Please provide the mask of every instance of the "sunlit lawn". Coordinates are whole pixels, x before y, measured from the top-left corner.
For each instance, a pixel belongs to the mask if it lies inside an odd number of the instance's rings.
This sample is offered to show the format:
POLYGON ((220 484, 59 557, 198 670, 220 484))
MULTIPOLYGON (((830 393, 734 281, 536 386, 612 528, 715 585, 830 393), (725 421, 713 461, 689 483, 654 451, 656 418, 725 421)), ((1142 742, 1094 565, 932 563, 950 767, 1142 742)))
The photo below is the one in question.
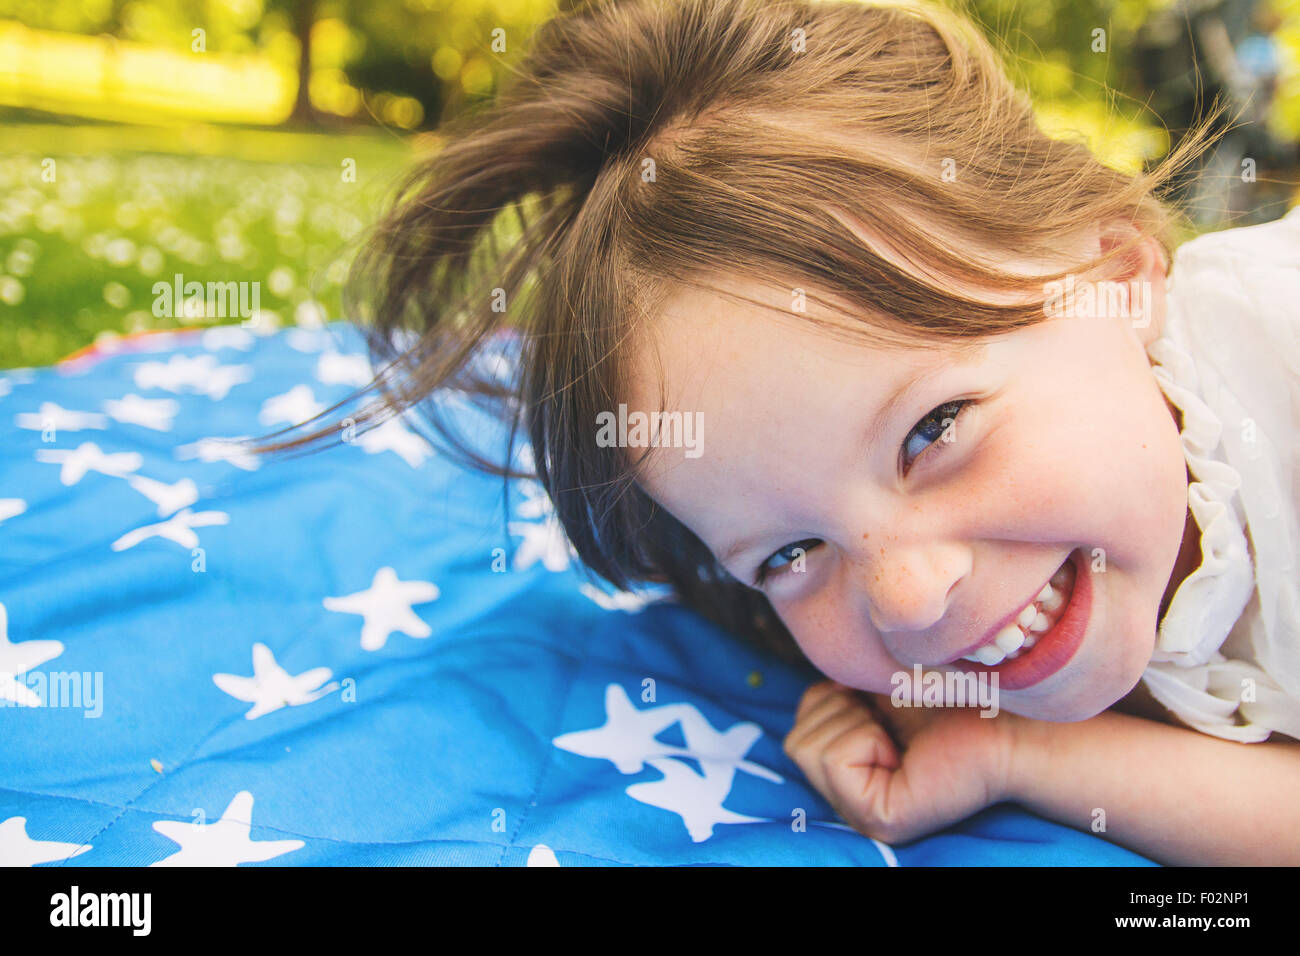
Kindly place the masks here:
MULTIPOLYGON (((422 147, 389 131, 312 133, 213 125, 166 127, 43 124, 5 125, 0 118, 0 368, 51 364, 104 336, 240 320, 241 316, 155 315, 154 285, 181 275, 185 282, 258 282, 263 324, 343 318, 339 292, 359 233, 374 220, 396 182, 422 147)), ((1086 111, 1045 110, 1042 119, 1057 135, 1079 129, 1119 167, 1132 167, 1150 149, 1149 132, 1086 111)))
POLYGON ((153 285, 182 273, 186 282, 260 282, 260 304, 267 321, 293 322, 296 317, 340 317, 339 289, 351 252, 349 240, 374 218, 393 181, 414 155, 409 145, 383 129, 372 134, 296 133, 205 126, 176 128, 34 125, 0 127, 0 368, 50 364, 102 336, 147 329, 212 324, 205 316, 156 317, 153 285), (346 160, 355 160, 355 182, 346 181, 346 160))
POLYGON ((172 283, 177 272, 188 282, 258 282, 264 322, 341 317, 339 292, 353 248, 347 241, 373 221, 397 177, 416 155, 411 143, 384 129, 369 133, 300 133, 207 125, 172 128, 93 125, 32 124, 0 128, 0 368, 50 364, 101 337, 138 331, 210 324, 219 320, 200 315, 176 318, 154 315, 154 283, 172 283), (344 177, 346 160, 355 160, 356 182, 344 177))

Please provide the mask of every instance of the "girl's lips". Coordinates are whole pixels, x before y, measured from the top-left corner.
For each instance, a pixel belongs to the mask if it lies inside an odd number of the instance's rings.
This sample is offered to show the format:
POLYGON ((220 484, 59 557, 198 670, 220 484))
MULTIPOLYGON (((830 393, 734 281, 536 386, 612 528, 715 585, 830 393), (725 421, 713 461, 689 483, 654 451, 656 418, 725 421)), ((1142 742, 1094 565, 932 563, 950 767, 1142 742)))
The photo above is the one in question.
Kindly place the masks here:
POLYGON ((1020 690, 1037 684, 1059 671, 1067 664, 1082 643, 1091 616, 1092 582, 1081 549, 1077 549, 1069 555, 1076 572, 1070 598, 1055 626, 1040 636, 1032 648, 1015 659, 991 666, 963 660, 959 662, 961 670, 979 673, 997 673, 1000 690, 1020 690))

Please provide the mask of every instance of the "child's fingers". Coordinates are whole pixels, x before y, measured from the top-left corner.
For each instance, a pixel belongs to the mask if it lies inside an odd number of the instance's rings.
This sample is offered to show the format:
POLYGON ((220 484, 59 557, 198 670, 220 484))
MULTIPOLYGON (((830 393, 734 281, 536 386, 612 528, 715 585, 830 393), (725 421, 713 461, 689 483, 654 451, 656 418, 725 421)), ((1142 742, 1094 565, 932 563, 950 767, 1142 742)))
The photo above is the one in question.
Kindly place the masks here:
POLYGON ((900 757, 889 736, 878 723, 859 728, 834 740, 823 753, 823 767, 820 773, 822 793, 835 795, 832 804, 842 818, 861 833, 892 843, 898 832, 888 814, 890 791, 901 765, 900 757))
POLYGON ((860 747, 871 732, 872 722, 868 716, 860 712, 843 711, 822 722, 811 730, 786 739, 783 747, 788 757, 798 765, 813 786, 830 800, 835 796, 829 788, 827 753, 828 748, 834 748, 835 753, 840 754, 847 750, 857 756, 853 743, 856 738, 860 747))
POLYGON ((797 724, 786 738, 783 745, 787 754, 793 759, 806 754, 819 755, 822 749, 845 729, 867 722, 873 722, 871 717, 860 710, 846 707, 823 715, 819 720, 797 724))
POLYGON ((843 756, 856 759, 859 755, 852 751, 852 743, 844 743, 842 739, 849 730, 864 729, 859 741, 866 741, 868 736, 882 741, 888 750, 892 763, 897 764, 896 749, 888 731, 856 692, 846 689, 844 693, 828 694, 806 711, 784 740, 784 751, 803 768, 807 766, 818 766, 828 758, 828 750, 833 760, 843 756), (832 745, 848 748, 844 754, 834 749, 832 745))
POLYGON ((850 692, 823 692, 821 696, 809 698, 812 702, 801 708, 793 726, 787 735, 787 741, 800 742, 818 729, 821 725, 843 713, 863 714, 871 716, 858 696, 850 692))
POLYGON ((795 716, 796 724, 804 718, 805 713, 818 706, 828 700, 833 700, 844 695, 845 688, 837 683, 829 680, 810 685, 804 692, 796 709, 795 716))
POLYGON ((870 704, 870 697, 835 681, 825 681, 808 688, 799 706, 795 724, 784 740, 784 752, 800 766, 813 784, 825 792, 825 768, 829 762, 861 765, 879 760, 889 767, 897 767, 899 759, 892 737, 870 704))
POLYGON ((894 772, 900 767, 900 757, 888 735, 880 725, 861 716, 856 723, 837 725, 838 734, 828 733, 813 747, 801 752, 799 764, 809 781, 827 800, 840 817, 860 832, 885 832, 877 809, 888 804, 888 791, 894 772))
POLYGON ((855 768, 880 767, 891 771, 899 768, 901 764, 900 754, 889 732, 879 722, 871 721, 863 725, 863 730, 852 743, 839 739, 829 742, 822 756, 828 765, 838 770, 850 771, 855 768))

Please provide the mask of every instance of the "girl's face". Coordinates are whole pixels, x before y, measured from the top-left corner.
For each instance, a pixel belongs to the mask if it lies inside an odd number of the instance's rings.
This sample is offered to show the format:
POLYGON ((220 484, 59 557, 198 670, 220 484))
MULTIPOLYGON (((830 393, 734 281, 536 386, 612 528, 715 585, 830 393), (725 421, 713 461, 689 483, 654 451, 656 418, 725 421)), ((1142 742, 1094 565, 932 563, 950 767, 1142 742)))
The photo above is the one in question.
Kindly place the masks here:
MULTIPOLYGON (((1188 477, 1174 414, 1151 373, 1145 348, 1163 326, 1164 272, 1157 245, 1150 239, 1134 279, 1149 281, 1151 314, 1139 320, 1091 314, 1057 318, 985 340, 973 356, 939 348, 885 349, 828 336, 801 315, 786 317, 696 289, 673 299, 653 326, 670 411, 702 412, 703 453, 691 458, 678 448, 656 448, 641 474, 644 489, 703 540, 733 576, 751 585, 766 567, 763 591, 810 661, 829 677, 862 690, 889 694, 897 672, 990 669, 961 659, 1027 607, 1070 557, 1083 558, 1060 613, 1072 621, 993 669, 999 673, 999 706, 1027 717, 1056 721, 1085 720, 1112 705, 1137 683, 1153 652, 1158 612, 1185 535, 1188 477)), ((627 394, 629 410, 657 411, 659 370, 645 352, 627 394)), ((734 283, 729 288, 788 310, 788 291, 734 283)))

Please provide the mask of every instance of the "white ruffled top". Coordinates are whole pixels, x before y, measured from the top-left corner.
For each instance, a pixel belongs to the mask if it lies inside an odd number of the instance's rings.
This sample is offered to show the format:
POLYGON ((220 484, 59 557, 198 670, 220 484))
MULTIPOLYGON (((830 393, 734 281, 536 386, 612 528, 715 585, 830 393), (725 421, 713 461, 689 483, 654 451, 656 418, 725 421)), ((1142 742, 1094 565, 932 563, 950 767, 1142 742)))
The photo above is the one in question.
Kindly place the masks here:
POLYGON ((1147 348, 1154 376, 1167 399, 1182 412, 1181 440, 1189 471, 1188 505, 1200 533, 1202 563, 1179 585, 1159 626, 1156 650, 1142 679, 1153 696, 1189 726, 1211 735, 1242 742, 1262 742, 1274 730, 1300 740, 1300 476, 1295 448, 1300 435, 1300 207, 1278 221, 1202 235, 1177 247, 1168 286, 1166 327, 1147 348))

